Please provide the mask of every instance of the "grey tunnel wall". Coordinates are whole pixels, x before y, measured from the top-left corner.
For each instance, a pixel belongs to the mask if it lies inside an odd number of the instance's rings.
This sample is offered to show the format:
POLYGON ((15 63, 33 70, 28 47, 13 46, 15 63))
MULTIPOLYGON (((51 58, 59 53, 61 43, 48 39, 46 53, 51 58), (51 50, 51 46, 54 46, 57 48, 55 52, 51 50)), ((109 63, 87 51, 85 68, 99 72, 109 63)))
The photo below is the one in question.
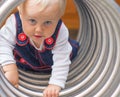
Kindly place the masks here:
MULTIPOLYGON (((77 57, 72 63, 68 77, 68 78, 65 89, 61 91, 60 96, 61 97, 115 97, 119 97, 120 95, 120 7, 113 1, 115 0, 74 0, 75 3, 78 10, 79 15, 80 19, 80 25, 77 41, 79 41, 81 45, 79 51, 79 53, 77 57)), ((41 97, 42 95, 42 91, 45 87, 47 84, 50 75, 46 75, 42 76, 42 74, 35 73, 31 72, 25 72, 21 70, 19 70, 20 76, 19 74, 20 79, 19 83, 20 85, 18 89, 14 88, 6 79, 3 74, 2 67, 0 67, 0 97, 41 97)), ((0 3, 0 23, 2 23, 7 16, 11 11, 13 9, 19 4, 25 0, 1 0, 0 3)))

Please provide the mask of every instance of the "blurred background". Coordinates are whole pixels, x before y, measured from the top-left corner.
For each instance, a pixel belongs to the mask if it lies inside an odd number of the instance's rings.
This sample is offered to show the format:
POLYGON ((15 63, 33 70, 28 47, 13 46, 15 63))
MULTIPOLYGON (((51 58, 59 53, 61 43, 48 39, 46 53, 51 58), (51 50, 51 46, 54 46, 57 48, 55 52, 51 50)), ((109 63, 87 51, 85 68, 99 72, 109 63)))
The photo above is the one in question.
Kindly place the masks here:
MULTIPOLYGON (((63 22, 65 23, 68 28, 70 33, 70 37, 74 39, 76 39, 80 24, 80 21, 79 23, 80 19, 78 15, 77 9, 75 5, 74 0, 67 0, 67 5, 65 13, 63 17, 62 18, 63 22)), ((119 5, 120 7, 120 0, 115 0, 119 5)))

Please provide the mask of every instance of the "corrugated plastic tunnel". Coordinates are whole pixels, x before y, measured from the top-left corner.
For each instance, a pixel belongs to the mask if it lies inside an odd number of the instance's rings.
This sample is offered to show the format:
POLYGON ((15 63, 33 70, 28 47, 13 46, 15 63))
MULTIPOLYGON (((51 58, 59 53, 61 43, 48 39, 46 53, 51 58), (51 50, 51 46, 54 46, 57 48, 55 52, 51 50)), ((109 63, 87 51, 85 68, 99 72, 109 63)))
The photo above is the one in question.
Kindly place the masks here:
MULTIPOLYGON (((79 32, 76 40, 80 42, 81 45, 79 51, 78 55, 75 60, 73 60, 66 85, 66 88, 60 92, 60 97, 120 97, 120 7, 116 4, 114 0, 74 0, 76 6, 79 14, 80 19, 80 23, 79 32)), ((25 72, 19 69, 19 75, 20 79, 19 84, 20 84, 18 89, 14 88, 6 79, 4 76, 3 71, 1 66, 0 69, 0 97, 42 97, 42 92, 46 85, 50 76, 51 75, 40 74, 32 72, 25 72)), ((13 9, 19 4, 23 2, 25 0, 1 0, 0 3, 0 22, 2 23, 11 11, 13 9)))

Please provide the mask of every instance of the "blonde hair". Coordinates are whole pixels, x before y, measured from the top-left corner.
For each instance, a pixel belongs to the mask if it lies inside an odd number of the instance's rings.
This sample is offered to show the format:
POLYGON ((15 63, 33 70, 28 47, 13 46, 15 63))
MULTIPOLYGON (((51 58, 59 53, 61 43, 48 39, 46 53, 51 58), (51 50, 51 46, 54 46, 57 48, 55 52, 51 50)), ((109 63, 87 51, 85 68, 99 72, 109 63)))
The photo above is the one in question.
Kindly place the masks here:
POLYGON ((55 3, 59 4, 60 11, 63 16, 66 6, 66 0, 25 0, 25 2, 19 5, 18 8, 19 11, 23 9, 23 11, 27 3, 28 5, 28 2, 30 6, 32 6, 40 4, 40 9, 37 10, 41 11, 44 10, 48 5, 53 4, 57 4, 55 3), (29 2, 30 1, 32 2, 29 2))

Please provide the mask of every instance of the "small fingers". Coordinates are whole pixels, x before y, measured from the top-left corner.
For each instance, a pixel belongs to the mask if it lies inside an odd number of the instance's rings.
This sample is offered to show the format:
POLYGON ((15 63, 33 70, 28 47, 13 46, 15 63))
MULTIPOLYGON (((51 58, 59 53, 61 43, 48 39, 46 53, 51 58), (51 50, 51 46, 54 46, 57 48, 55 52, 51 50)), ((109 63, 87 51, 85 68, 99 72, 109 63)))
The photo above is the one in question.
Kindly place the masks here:
POLYGON ((43 95, 43 97, 59 97, 59 91, 58 90, 54 90, 54 89, 51 90, 47 89, 49 90, 44 90, 43 95))
POLYGON ((20 85, 16 84, 15 87, 18 88, 18 86, 20 85))

